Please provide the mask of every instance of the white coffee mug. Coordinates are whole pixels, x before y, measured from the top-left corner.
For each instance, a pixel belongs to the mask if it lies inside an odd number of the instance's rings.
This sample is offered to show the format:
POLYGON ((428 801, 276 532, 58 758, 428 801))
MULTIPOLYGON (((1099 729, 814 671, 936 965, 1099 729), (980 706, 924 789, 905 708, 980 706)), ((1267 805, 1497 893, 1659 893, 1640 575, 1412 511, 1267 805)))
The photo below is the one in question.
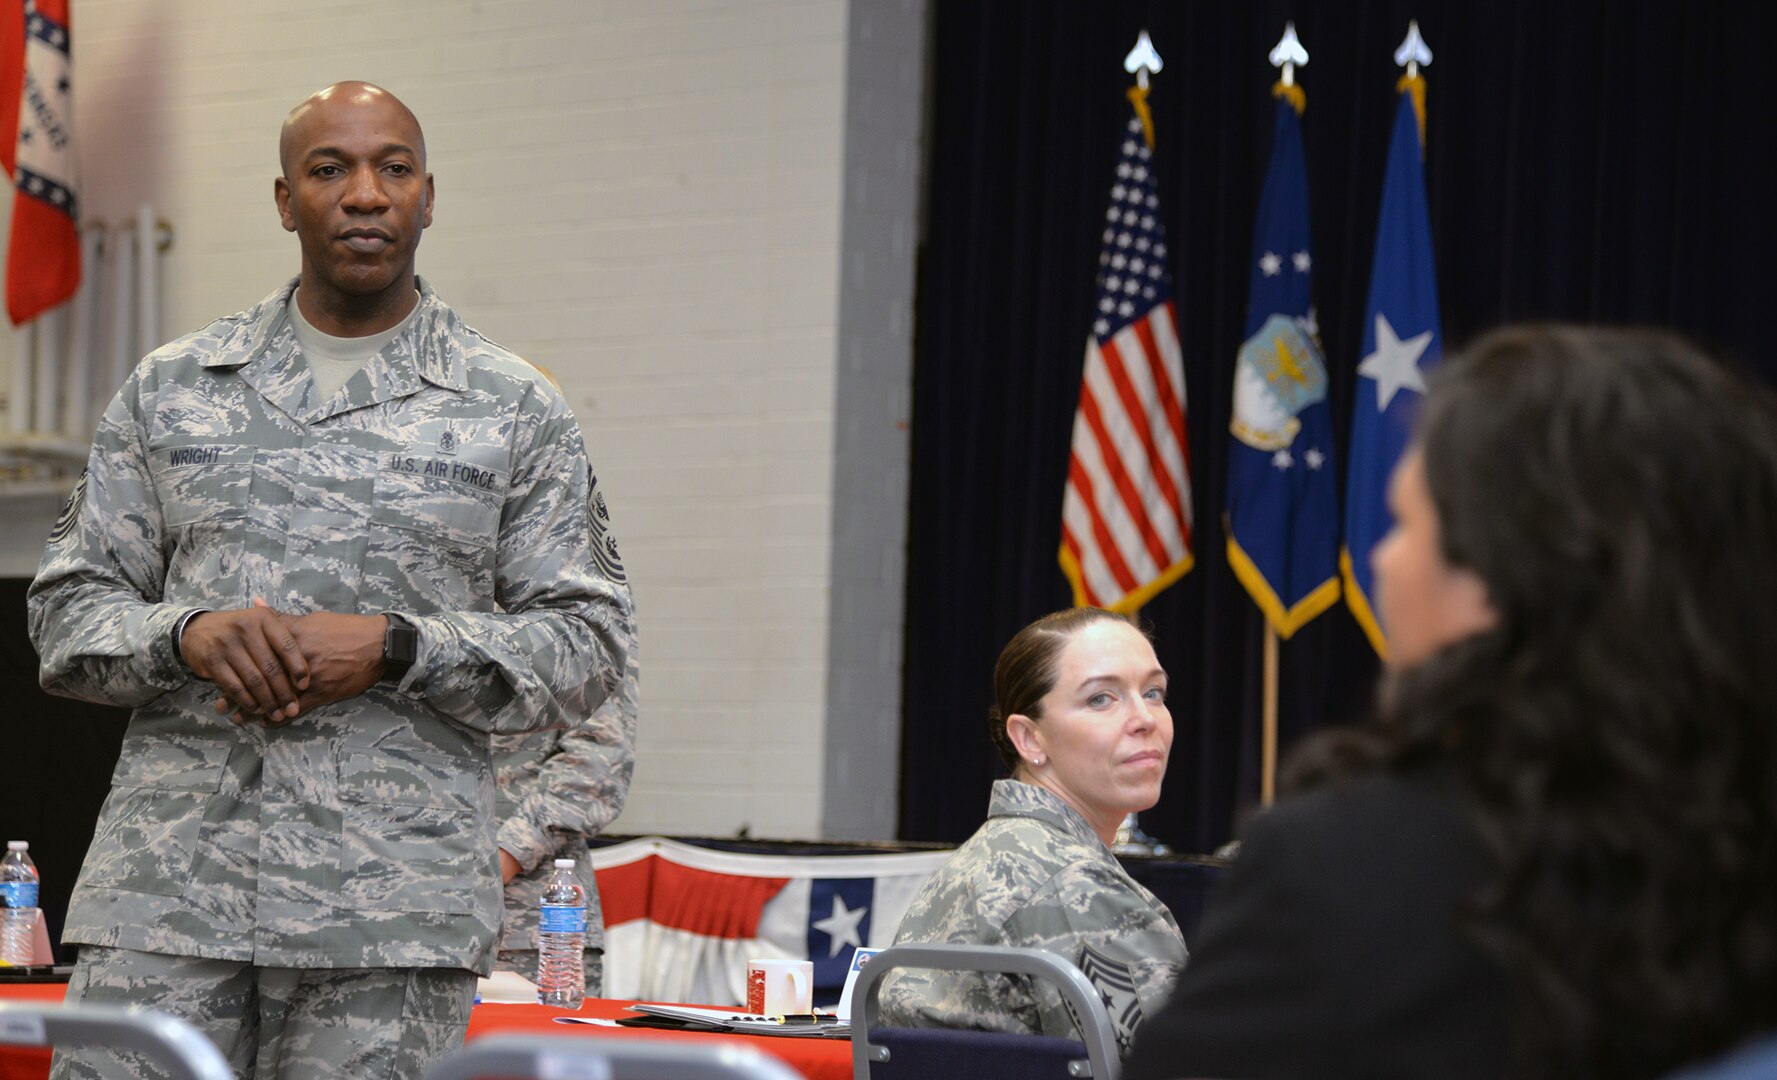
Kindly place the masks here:
POLYGON ((804 1015, 812 1012, 813 965, 811 961, 788 959, 755 959, 749 961, 747 967, 747 1010, 750 1014, 763 1016, 804 1015))

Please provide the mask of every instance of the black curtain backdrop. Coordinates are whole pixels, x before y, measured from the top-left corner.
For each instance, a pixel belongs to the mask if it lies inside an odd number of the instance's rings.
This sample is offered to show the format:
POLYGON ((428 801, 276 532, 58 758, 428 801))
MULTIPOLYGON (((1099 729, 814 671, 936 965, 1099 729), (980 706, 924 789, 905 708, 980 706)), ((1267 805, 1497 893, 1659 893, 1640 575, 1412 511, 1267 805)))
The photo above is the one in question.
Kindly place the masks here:
MULTIPOLYGON (((0 694, 11 712, 5 722, 5 783, 0 784, 0 821, 7 839, 27 839, 41 879, 40 898, 51 942, 59 942, 68 901, 108 791, 130 711, 45 694, 38 684, 38 657, 28 637, 25 597, 28 579, 0 579, 0 609, 11 613, 0 626, 0 694)), ((66 960, 72 953, 64 949, 58 955, 66 960)))
MULTIPOLYGON (((1225 841, 1257 793, 1261 619, 1226 565, 1222 525, 1232 366, 1243 323, 1251 230, 1274 117, 1268 52, 1292 18, 1312 61, 1300 71, 1313 222, 1315 287, 1342 463, 1397 70, 1391 55, 1415 17, 1429 45, 1427 181, 1447 348, 1505 321, 1546 318, 1675 326, 1771 379, 1777 374, 1765 313, 1776 295, 1766 148, 1771 135, 1769 86, 1744 48, 1773 40, 1769 5, 1725 2, 1242 2, 936 0, 933 11, 928 183, 917 309, 900 837, 958 842, 979 826, 998 766, 984 729, 997 650, 1026 621, 1072 602, 1056 562, 1061 494, 1111 170, 1127 109, 1122 59, 1145 26, 1166 64, 1152 87, 1157 169, 1185 358, 1198 566, 1144 610, 1171 678, 1175 744, 1163 801, 1142 817, 1144 828, 1182 851, 1209 851, 1225 841)), ((1282 645, 1281 726, 1284 742, 1317 725, 1355 719, 1367 706, 1377 662, 1342 603, 1282 645)))

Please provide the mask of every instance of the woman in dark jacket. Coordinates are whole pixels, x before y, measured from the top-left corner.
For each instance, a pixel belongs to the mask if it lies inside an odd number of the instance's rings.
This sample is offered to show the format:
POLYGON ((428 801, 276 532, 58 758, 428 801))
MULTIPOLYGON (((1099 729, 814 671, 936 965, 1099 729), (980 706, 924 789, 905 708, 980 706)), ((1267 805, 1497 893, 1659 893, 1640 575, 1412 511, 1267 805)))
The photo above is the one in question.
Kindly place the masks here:
POLYGON ((1395 528, 1372 559, 1389 653, 1375 722, 1308 742, 1293 763, 1308 791, 1253 819, 1232 874, 1206 915, 1192 960, 1164 1011, 1145 1025, 1130 1068, 1133 1080, 1181 1077, 1469 1077, 1654 1078, 1777 1027, 1777 701, 1768 672, 1777 659, 1777 412, 1771 398, 1666 333, 1540 326, 1498 330, 1447 363, 1434 380, 1417 433, 1390 486, 1395 528))

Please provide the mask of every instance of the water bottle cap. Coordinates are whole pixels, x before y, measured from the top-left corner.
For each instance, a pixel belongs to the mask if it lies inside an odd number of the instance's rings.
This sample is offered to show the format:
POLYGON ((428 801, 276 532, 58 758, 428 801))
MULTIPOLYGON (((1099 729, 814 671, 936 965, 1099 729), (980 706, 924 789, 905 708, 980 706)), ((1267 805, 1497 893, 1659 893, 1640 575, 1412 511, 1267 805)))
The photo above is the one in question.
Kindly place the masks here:
POLYGON ((10 840, 6 843, 9 851, 27 851, 29 846, 28 841, 20 840, 10 840))
POLYGON ((554 860, 554 866, 559 869, 562 868, 573 868, 576 864, 576 860, 567 858, 559 858, 554 860))

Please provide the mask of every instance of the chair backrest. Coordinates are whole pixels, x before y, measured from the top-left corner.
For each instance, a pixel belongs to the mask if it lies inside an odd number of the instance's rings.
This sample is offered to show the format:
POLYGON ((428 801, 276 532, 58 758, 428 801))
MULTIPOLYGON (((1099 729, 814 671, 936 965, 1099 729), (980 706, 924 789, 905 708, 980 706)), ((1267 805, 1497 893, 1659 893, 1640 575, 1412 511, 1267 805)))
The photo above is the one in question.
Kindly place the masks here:
MULTIPOLYGON (((1062 1066, 1054 1075, 1117 1080, 1121 1064, 1113 1028, 1102 999, 1078 968, 1058 955, 1041 949, 937 944, 893 946, 871 958, 854 985, 852 1015, 854 1080, 870 1080, 872 1062, 893 1062, 897 1042, 921 1061, 943 1061, 951 1073, 979 1076, 980 1070, 963 1065, 961 1055, 972 1050, 990 1064, 1015 1053, 1021 1059, 1015 1067, 1032 1076, 1047 1062, 1062 1066), (1055 986, 1079 1023, 1086 1057, 1079 1060, 1081 1043, 1041 1036, 896 1028, 880 1042, 874 1040, 880 1019, 879 996, 883 977, 894 968, 926 968, 1022 974, 1046 979, 1055 986)), ((923 1063, 916 1073, 937 1076, 923 1063)))
POLYGON ((629 1036, 504 1034, 480 1038, 432 1065, 423 1080, 527 1080, 749 1080, 802 1080, 801 1075, 785 1063, 758 1050, 726 1039, 717 1041, 666 1040, 629 1036))
POLYGON ((192 1025, 183 1020, 144 1009, 96 1005, 53 1005, 0 1002, 0 1043, 33 1046, 87 1046, 141 1052, 169 1071, 176 1080, 233 1080, 234 1073, 215 1045, 192 1025))

